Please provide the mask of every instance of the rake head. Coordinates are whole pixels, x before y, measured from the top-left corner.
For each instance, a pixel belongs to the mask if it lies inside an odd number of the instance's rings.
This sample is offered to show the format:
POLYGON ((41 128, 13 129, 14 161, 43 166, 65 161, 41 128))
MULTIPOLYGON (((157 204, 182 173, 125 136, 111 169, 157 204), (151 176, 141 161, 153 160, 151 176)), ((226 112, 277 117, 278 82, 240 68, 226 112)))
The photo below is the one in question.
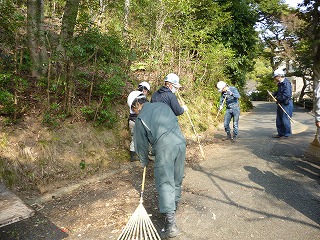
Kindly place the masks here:
POLYGON ((296 134, 306 131, 308 128, 308 126, 297 121, 293 121, 292 120, 291 125, 292 134, 296 134))
POLYGON ((141 200, 140 203, 130 218, 128 222, 122 231, 122 232, 118 238, 118 240, 161 240, 161 239, 150 218, 143 205, 141 200))
POLYGON ((311 144, 317 147, 320 147, 320 128, 317 128, 317 132, 316 132, 314 140, 311 142, 311 144))

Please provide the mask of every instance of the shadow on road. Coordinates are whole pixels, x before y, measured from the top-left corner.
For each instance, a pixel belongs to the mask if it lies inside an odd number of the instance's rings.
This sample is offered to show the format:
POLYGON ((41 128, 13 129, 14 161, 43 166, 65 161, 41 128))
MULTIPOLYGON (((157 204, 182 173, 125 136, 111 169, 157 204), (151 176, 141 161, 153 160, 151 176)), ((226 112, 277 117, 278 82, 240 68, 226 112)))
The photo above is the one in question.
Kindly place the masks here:
MULTIPOLYGON (((264 191, 269 194, 277 198, 278 200, 286 202, 287 204, 295 209, 315 222, 320 224, 320 219, 319 212, 315 211, 312 211, 312 209, 317 209, 319 205, 319 202, 316 202, 313 195, 302 186, 302 184, 296 181, 279 176, 276 175, 270 171, 261 171, 255 167, 245 166, 244 169, 249 172, 249 179, 263 187, 264 191)), ((288 217, 284 219, 305 224, 310 226, 310 224, 304 223, 298 220, 288 217)), ((319 230, 320 228, 318 225, 317 227, 319 230)))
POLYGON ((13 240, 39 239, 52 240, 59 240, 67 238, 68 234, 66 233, 67 229, 62 228, 58 227, 54 224, 47 218, 43 215, 41 213, 37 212, 34 216, 16 223, 11 224, 4 227, 0 228, 0 239, 13 240))
MULTIPOLYGON (((259 102, 251 113, 244 114, 240 119, 239 124, 239 137, 235 143, 220 141, 210 149, 211 159, 216 162, 212 164, 205 164, 201 163, 193 165, 192 169, 210 179, 214 188, 218 189, 223 198, 210 196, 203 192, 197 193, 201 196, 206 198, 210 201, 214 201, 233 206, 240 210, 244 210, 261 215, 261 218, 272 218, 296 223, 316 229, 320 229, 319 189, 320 177, 320 165, 304 160, 304 154, 314 137, 314 117, 310 115, 309 111, 301 108, 295 107, 293 118, 301 123, 309 126, 307 130, 298 134, 292 135, 290 138, 283 140, 272 138, 276 133, 275 119, 276 117, 276 104, 259 102), (258 192, 260 196, 270 196, 281 203, 283 202, 308 218, 312 220, 312 222, 298 216, 289 215, 283 210, 276 210, 277 206, 272 206, 272 202, 265 209, 254 208, 255 204, 250 205, 240 201, 239 195, 230 195, 230 189, 236 189, 240 192, 258 192), (237 173, 239 178, 231 174, 237 173), (268 209, 274 208, 273 211, 268 211, 268 209), (221 168, 225 172, 220 172, 221 168), (276 214, 280 211, 282 214, 276 214), (247 171, 240 171, 244 169, 247 171)), ((220 138, 225 135, 223 127, 215 134, 215 138, 220 138)))
MULTIPOLYGON (((207 170, 197 164, 192 167, 192 169, 206 175, 210 179, 214 186, 216 186, 224 196, 224 200, 207 195, 201 192, 195 193, 198 195, 206 198, 211 201, 219 202, 236 207, 236 208, 258 214, 263 216, 263 218, 273 218, 292 222, 315 228, 320 230, 320 225, 313 224, 288 216, 283 216, 256 209, 240 204, 229 196, 227 191, 224 190, 224 184, 233 184, 236 188, 249 189, 257 191, 264 191, 269 194, 270 194, 278 199, 283 201, 314 221, 319 224, 320 220, 319 211, 313 211, 309 209, 318 209, 319 202, 314 201, 314 196, 307 191, 299 182, 277 176, 271 172, 263 172, 254 167, 249 166, 245 166, 244 169, 249 172, 249 180, 258 184, 263 188, 253 186, 248 184, 245 184, 231 178, 222 177, 207 170), (218 184, 218 180, 223 183, 218 184), (295 189, 295 191, 291 190, 295 189)), ((184 190, 188 192, 188 189, 184 190)))

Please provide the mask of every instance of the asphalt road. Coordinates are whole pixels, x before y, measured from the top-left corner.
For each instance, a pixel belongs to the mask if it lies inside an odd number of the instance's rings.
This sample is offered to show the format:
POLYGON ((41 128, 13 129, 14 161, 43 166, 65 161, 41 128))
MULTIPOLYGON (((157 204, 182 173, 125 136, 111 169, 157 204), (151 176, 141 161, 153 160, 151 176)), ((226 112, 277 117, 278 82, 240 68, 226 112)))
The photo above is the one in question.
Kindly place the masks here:
MULTIPOLYGON (((305 157, 315 132, 314 118, 307 110, 296 108, 294 112, 293 119, 303 126, 307 125, 308 129, 287 139, 276 139, 271 137, 276 134, 275 123, 275 115, 276 107, 275 103, 259 102, 254 102, 255 107, 253 111, 240 117, 239 125, 240 129, 238 140, 234 143, 227 141, 218 141, 214 144, 205 146, 206 160, 186 168, 186 175, 183 185, 183 198, 182 205, 177 214, 178 225, 183 233, 175 239, 193 239, 202 240, 239 239, 243 240, 252 239, 315 240, 320 238, 320 162, 305 157)), ((222 125, 212 138, 218 139, 225 136, 222 125)))

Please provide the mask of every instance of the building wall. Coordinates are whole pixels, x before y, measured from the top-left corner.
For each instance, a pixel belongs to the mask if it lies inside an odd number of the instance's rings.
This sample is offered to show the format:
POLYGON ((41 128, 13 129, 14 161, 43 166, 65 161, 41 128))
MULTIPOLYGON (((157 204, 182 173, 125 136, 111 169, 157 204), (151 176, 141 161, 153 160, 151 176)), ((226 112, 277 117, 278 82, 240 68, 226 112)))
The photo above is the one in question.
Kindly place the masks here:
POLYGON ((303 87, 303 81, 301 77, 297 77, 293 76, 292 77, 288 77, 289 81, 290 80, 292 84, 292 93, 294 101, 297 101, 299 98, 301 91, 303 87))

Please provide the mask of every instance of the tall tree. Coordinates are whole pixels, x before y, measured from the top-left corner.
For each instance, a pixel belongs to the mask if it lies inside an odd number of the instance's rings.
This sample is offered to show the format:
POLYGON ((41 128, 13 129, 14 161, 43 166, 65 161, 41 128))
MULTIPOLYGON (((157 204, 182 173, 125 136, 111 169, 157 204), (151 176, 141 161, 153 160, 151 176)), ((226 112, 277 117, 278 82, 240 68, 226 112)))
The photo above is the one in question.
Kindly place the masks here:
POLYGON ((230 21, 220 30, 219 35, 220 38, 224 44, 232 49, 235 53, 234 62, 228 66, 228 74, 232 80, 233 84, 243 87, 245 83, 245 76, 247 72, 252 70, 254 65, 253 59, 255 58, 256 54, 256 45, 258 41, 258 37, 255 29, 255 25, 258 20, 258 13, 248 1, 244 0, 231 0, 227 1, 219 1, 221 4, 226 6, 226 11, 230 12, 232 17, 232 21, 230 21))
POLYGON ((32 66, 31 70, 32 76, 38 79, 45 74, 47 70, 46 65, 47 67, 47 58, 48 60, 47 53, 45 43, 45 37, 43 24, 44 24, 43 0, 27 0, 27 19, 28 25, 27 29, 28 35, 28 42, 30 54, 32 62, 32 66))
POLYGON ((284 4, 279 0, 273 0, 269 1, 253 1, 257 3, 257 7, 259 14, 259 19, 257 25, 261 42, 264 44, 267 51, 264 52, 264 56, 268 58, 271 66, 274 69, 278 68, 280 64, 288 60, 288 51, 290 51, 288 46, 292 46, 291 42, 293 38, 289 31, 288 32, 285 23, 284 25, 285 20, 284 16, 289 12, 288 6, 284 4))
POLYGON ((124 38, 127 38, 129 29, 129 16, 130 4, 130 0, 125 0, 124 9, 124 38))
POLYGON ((74 66, 69 58, 66 53, 66 46, 71 45, 73 38, 74 31, 76 23, 80 1, 81 0, 67 0, 66 3, 63 16, 59 42, 58 51, 60 59, 59 63, 62 67, 64 73, 65 79, 65 85, 64 83, 65 88, 64 103, 63 101, 64 110, 68 115, 71 109, 71 105, 72 93, 74 89, 73 79, 73 68, 74 66))
POLYGON ((312 67, 313 73, 313 81, 317 83, 320 78, 320 3, 319 1, 309 0, 305 0, 302 6, 301 11, 301 15, 300 16, 305 20, 306 24, 305 30, 304 32, 306 33, 305 37, 310 40, 309 41, 309 45, 313 58, 313 63, 312 67))
POLYGON ((69 43, 71 39, 72 40, 76 23, 78 12, 78 11, 80 0, 67 0, 65 6, 65 8, 62 20, 62 24, 61 28, 59 46, 58 48, 62 53, 65 58, 65 50, 64 48, 66 43, 69 43))
POLYGON ((299 18, 305 22, 298 33, 299 39, 299 43, 298 47, 296 51, 299 55, 300 65, 306 69, 311 69, 311 74, 314 85, 320 80, 320 2, 312 0, 304 0, 304 2, 299 5, 299 18))

